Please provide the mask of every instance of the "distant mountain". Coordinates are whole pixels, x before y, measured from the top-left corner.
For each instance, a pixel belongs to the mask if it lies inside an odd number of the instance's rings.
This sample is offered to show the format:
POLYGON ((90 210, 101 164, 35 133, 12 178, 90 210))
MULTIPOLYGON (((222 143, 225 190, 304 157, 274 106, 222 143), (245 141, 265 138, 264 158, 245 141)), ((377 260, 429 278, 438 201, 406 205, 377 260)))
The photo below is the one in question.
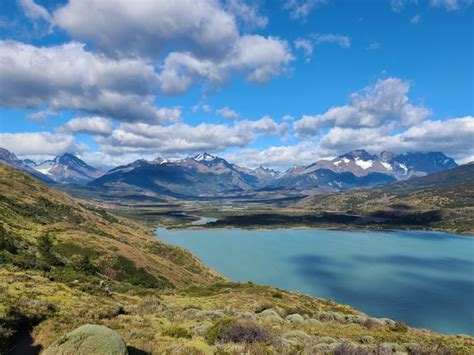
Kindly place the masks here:
POLYGON ((458 166, 453 159, 440 152, 418 153, 409 153, 398 155, 394 153, 385 151, 378 155, 370 154, 364 150, 360 149, 339 156, 332 160, 322 160, 310 165, 300 172, 300 175, 311 173, 319 169, 328 169, 338 173, 345 172, 350 172, 357 176, 365 176, 371 173, 379 173, 389 175, 394 177, 398 180, 403 180, 432 173, 449 169, 458 166))
POLYGON ((333 191, 344 190, 357 187, 371 186, 389 183, 395 181, 395 177, 377 172, 372 172, 363 176, 358 176, 351 172, 336 172, 330 169, 323 168, 319 168, 314 170, 303 173, 293 174, 286 174, 282 177, 270 183, 268 187, 307 189, 316 188, 322 191, 333 191))
POLYGON ((83 184, 96 178, 104 173, 100 170, 92 167, 74 155, 66 152, 65 154, 58 156, 52 160, 48 160, 36 165, 32 165, 32 167, 43 174, 48 176, 58 182, 65 183, 83 184))
POLYGON ((208 196, 241 192, 264 188, 277 189, 317 189, 321 191, 337 191, 385 184, 455 167, 456 163, 442 153, 412 153, 400 155, 389 152, 383 152, 379 155, 372 154, 360 149, 342 155, 332 160, 322 160, 305 167, 296 166, 283 173, 264 167, 250 169, 233 164, 224 159, 204 152, 185 159, 170 161, 159 158, 149 161, 143 159, 111 170, 101 177, 90 182, 94 186, 111 186, 118 187, 125 185, 137 187, 158 193, 181 196, 208 196))
POLYGON ((208 196, 228 192, 248 190, 259 186, 260 179, 255 175, 250 173, 250 169, 243 168, 228 162, 224 159, 205 153, 201 153, 193 157, 175 161, 169 161, 158 158, 152 161, 139 160, 129 164, 112 169, 102 176, 90 182, 90 186, 112 186, 129 185, 138 187, 158 193, 181 196, 208 196))
POLYGON ((27 173, 46 183, 54 183, 54 180, 31 167, 28 163, 22 160, 18 159, 16 155, 4 148, 0 148, 0 163, 2 163, 27 173))

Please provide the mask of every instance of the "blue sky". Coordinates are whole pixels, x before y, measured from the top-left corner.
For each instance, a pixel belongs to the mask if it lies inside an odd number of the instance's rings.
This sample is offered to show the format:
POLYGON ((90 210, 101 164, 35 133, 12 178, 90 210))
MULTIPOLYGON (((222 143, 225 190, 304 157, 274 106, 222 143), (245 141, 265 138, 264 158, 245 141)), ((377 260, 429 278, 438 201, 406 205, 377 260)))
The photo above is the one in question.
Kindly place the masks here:
POLYGON ((117 1, 110 6, 99 0, 40 1, 13 0, 0 2, 0 145, 13 151, 19 156, 41 160, 67 151, 76 153, 91 164, 112 166, 142 157, 177 158, 205 151, 223 156, 234 162, 249 166, 263 165, 283 169, 338 155, 352 149, 363 148, 375 153, 385 150, 398 152, 440 150, 462 162, 474 160, 473 26, 474 8, 472 0, 411 0, 363 1, 314 0, 250 1, 237 0, 117 1))

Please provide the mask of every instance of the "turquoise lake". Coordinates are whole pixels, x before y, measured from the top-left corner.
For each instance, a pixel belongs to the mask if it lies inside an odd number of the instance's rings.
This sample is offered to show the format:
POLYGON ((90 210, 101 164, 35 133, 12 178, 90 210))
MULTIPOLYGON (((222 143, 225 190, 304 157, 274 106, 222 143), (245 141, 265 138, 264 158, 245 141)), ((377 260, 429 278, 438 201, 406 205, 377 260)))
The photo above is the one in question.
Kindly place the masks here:
POLYGON ((432 329, 444 333, 474 335, 474 238, 435 232, 359 232, 312 230, 169 230, 158 228, 157 237, 164 242, 186 248, 208 265, 230 279, 236 281, 248 281, 335 300, 340 303, 349 304, 373 316, 390 318, 404 322, 412 326, 432 329))

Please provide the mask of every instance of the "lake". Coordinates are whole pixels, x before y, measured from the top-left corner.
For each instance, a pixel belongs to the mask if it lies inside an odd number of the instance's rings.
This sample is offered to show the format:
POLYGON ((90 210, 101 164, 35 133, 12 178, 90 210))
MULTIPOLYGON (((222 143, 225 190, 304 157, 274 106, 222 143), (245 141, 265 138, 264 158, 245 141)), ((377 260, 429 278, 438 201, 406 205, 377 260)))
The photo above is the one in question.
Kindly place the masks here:
POLYGON ((397 231, 393 232, 360 232, 313 230, 169 230, 158 228, 157 237, 164 242, 186 248, 208 265, 230 279, 236 281, 248 281, 335 300, 339 303, 349 304, 372 316, 392 318, 416 327, 423 327, 450 334, 465 334, 474 335, 474 238, 436 232, 397 231))

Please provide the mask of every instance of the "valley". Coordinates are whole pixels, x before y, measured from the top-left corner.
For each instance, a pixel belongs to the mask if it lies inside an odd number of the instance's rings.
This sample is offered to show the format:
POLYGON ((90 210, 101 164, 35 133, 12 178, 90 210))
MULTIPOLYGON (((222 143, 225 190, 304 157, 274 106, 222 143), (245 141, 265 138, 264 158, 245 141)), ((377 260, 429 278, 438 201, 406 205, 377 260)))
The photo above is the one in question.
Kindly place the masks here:
MULTIPOLYGON (((74 199, 17 170, 0 164, 0 207, 2 227, 0 231, 0 283, 1 351, 13 351, 23 339, 20 334, 29 334, 28 352, 35 353, 48 348, 58 337, 85 323, 104 325, 116 331, 125 342, 129 353, 181 353, 210 354, 218 352, 282 353, 295 351, 324 352, 392 353, 402 351, 418 354, 439 351, 444 353, 469 354, 474 350, 473 338, 466 335, 449 336, 424 329, 411 328, 402 322, 367 315, 347 305, 338 304, 334 301, 247 282, 232 282, 206 266, 183 248, 166 244, 154 238, 151 228, 108 212, 99 203, 74 199)), ((169 214, 173 223, 184 214, 169 214)))

